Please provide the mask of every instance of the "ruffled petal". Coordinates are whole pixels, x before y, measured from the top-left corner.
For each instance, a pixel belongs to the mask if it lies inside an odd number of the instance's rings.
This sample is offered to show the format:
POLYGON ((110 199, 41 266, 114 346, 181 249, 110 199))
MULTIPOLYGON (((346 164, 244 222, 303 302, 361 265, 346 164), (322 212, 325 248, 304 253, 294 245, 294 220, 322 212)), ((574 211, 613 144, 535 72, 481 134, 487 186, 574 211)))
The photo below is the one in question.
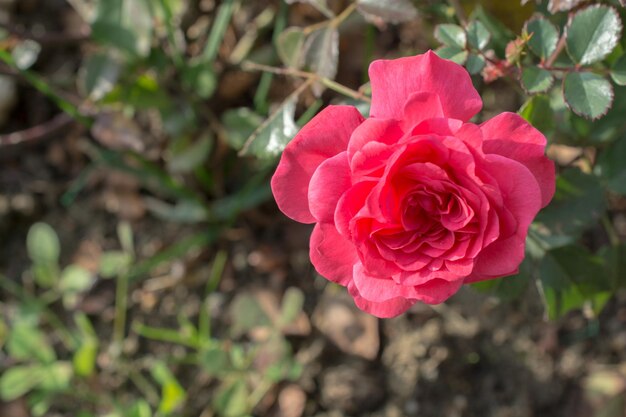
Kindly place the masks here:
POLYGON ((314 266, 318 273, 329 280, 339 284, 345 286, 352 281, 353 267, 358 260, 355 248, 352 243, 339 234, 335 227, 331 224, 325 223, 318 223, 313 230, 310 241, 310 258, 314 266))
POLYGON ((517 114, 507 112, 497 116, 480 125, 484 137, 483 150, 486 154, 497 154, 517 161, 525 165, 535 177, 541 189, 542 199, 542 207, 546 206, 553 197, 555 190, 555 164, 545 156, 546 137, 517 114))
POLYGON ((304 223, 314 223, 315 219, 310 211, 307 197, 311 177, 319 165, 326 160, 346 150, 349 139, 353 131, 365 120, 356 108, 349 106, 329 106, 312 119, 287 146, 283 153, 279 164, 271 182, 271 188, 278 206, 283 213, 294 220, 304 223))
POLYGON ((516 230, 514 234, 495 241, 485 248, 478 254, 472 275, 466 279, 466 283, 506 276, 516 272, 525 255, 525 240, 529 226, 541 207, 541 190, 534 176, 526 167, 517 161, 493 154, 486 156, 490 175, 497 180, 504 199, 503 205, 513 216, 517 222, 516 230))
POLYGON ((402 122, 405 131, 409 130, 416 125, 423 121, 435 118, 442 118, 444 113, 440 99, 438 95, 432 92, 420 92, 410 95, 404 107, 404 116, 402 122))
POLYGON ((323 162, 317 169, 310 180, 308 196, 309 206, 311 213, 316 220, 320 222, 333 222, 337 204, 343 193, 347 191, 351 185, 351 176, 346 152, 342 152, 323 162))
POLYGON ((356 306, 360 309, 379 318, 392 318, 400 315, 406 312, 416 301, 410 301, 400 297, 380 302, 376 302, 365 299, 361 296, 353 282, 350 282, 347 287, 350 294, 354 299, 356 306))
POLYGON ((372 89, 372 97, 371 116, 376 118, 397 119, 402 116, 404 105, 412 94, 418 92, 427 92, 434 93, 439 96, 444 113, 446 117, 467 121, 480 111, 482 107, 482 102, 479 95, 473 86, 469 75, 463 67, 450 61, 441 59, 432 50, 427 53, 413 57, 402 58, 394 60, 379 60, 372 63, 369 70, 372 89))

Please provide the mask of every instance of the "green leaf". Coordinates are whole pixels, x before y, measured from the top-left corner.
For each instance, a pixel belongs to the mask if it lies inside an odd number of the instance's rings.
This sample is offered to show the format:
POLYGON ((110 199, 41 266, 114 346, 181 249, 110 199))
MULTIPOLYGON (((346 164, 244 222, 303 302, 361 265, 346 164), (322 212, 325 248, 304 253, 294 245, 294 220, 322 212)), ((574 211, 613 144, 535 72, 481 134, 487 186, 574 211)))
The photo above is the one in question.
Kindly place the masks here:
POLYGON ((281 310, 280 323, 284 325, 290 324, 295 321, 301 312, 304 304, 304 295, 302 291, 294 287, 288 288, 283 297, 281 310))
POLYGON ((204 135, 196 141, 192 143, 185 141, 179 145, 176 149, 172 149, 172 154, 168 161, 168 170, 173 173, 185 173, 193 171, 196 168, 204 163, 208 157, 213 147, 213 138, 209 135, 204 135))
POLYGON ((605 115, 611 107, 614 95, 612 84, 600 75, 587 72, 571 72, 566 77, 563 84, 563 89, 565 101, 574 113, 592 120, 597 119, 605 115))
POLYGON ((226 111, 222 116, 222 124, 223 124, 227 134, 226 139, 229 145, 235 149, 238 150, 242 149, 247 140, 259 126, 263 124, 264 120, 261 116, 250 109, 245 107, 243 108, 231 109, 226 111))
POLYGON ((262 123, 248 139, 241 150, 240 155, 252 154, 261 159, 269 159, 274 158, 280 155, 288 143, 299 131, 294 119, 297 101, 297 96, 292 95, 281 104, 269 117, 266 121, 262 123))
POLYGON ((481 56, 476 54, 470 53, 468 57, 465 65, 468 72, 473 75, 479 74, 484 68, 486 64, 485 59, 481 56))
POLYGON ((202 204, 193 200, 182 200, 174 204, 170 204, 162 200, 150 197, 146 197, 144 200, 149 211, 157 217, 167 221, 192 224, 206 221, 209 217, 209 210, 202 204))
POLYGON ((102 54, 98 53, 87 57, 84 61, 79 73, 79 84, 82 92, 92 100, 97 101, 101 100, 114 89, 120 74, 122 68, 120 62, 112 56, 108 54, 102 54))
POLYGON ((82 292, 90 288, 94 281, 94 278, 90 272, 80 266, 74 265, 70 265, 63 270, 61 277, 59 289, 64 293, 77 293, 82 292))
POLYGON ((470 46, 479 50, 483 50, 488 44, 490 40, 491 35, 487 28, 481 21, 477 20, 472 20, 467 27, 467 40, 470 46))
POLYGON ((153 414, 150 406, 146 400, 142 399, 138 400, 130 407, 125 415, 127 417, 151 417, 153 414))
POLYGON ((35 41, 28 39, 18 43, 13 49, 11 53, 13 57, 15 65, 21 70, 26 70, 35 64, 41 51, 41 45, 35 41))
POLYGON ((232 322, 230 329, 231 335, 235 338, 244 334, 255 327, 262 326, 269 326, 271 322, 255 298, 249 294, 242 293, 236 296, 229 308, 229 312, 232 322))
POLYGON ((621 86, 626 86, 626 54, 624 54, 612 65, 611 70, 611 77, 615 83, 621 86))
POLYGON ((212 376, 219 376, 226 372, 230 371, 233 367, 230 361, 230 355, 225 350, 224 346, 214 343, 200 355, 200 362, 204 370, 212 376))
POLYGON ((463 28, 457 25, 453 24, 440 24, 436 26, 434 34, 435 38, 446 46, 450 46, 465 49, 467 41, 466 34, 463 28))
POLYGON ((554 129, 554 112, 550 104, 550 99, 544 95, 536 95, 529 98, 524 104, 519 111, 519 114, 536 128, 544 133, 554 129))
MULTIPOLYGON (((307 66, 315 73, 321 77, 331 80, 335 78, 338 69, 339 51, 339 30, 331 25, 325 28, 317 30, 310 34, 307 39, 304 46, 305 56, 307 66)), ((319 84, 314 84, 313 91, 319 97, 323 91, 323 86, 319 84)))
POLYGON ((114 278, 126 272, 132 263, 132 258, 130 254, 122 251, 110 251, 105 253, 100 257, 99 273, 104 278, 114 278))
POLYGON ((528 42, 529 49, 543 60, 547 59, 556 49, 559 37, 558 29, 548 20, 542 17, 534 18, 528 21, 525 26, 527 32, 532 35, 532 36, 528 42))
POLYGON ((567 26, 567 50, 572 59, 577 63, 584 65, 588 65, 603 59, 613 50, 619 41, 622 28, 622 24, 618 13, 614 8, 604 5, 592 5, 576 13, 567 26))
POLYGON ((594 168, 594 172, 605 180, 609 189, 616 193, 626 196, 626 136, 624 136, 606 148, 602 150, 599 156, 596 164, 594 168))
POLYGON ((514 33, 496 17, 486 11, 484 7, 480 3, 477 3, 469 19, 475 19, 483 23, 491 35, 491 43, 490 47, 492 47, 496 53, 497 56, 504 57, 507 44, 512 40, 516 38, 516 34, 514 33))
POLYGON ((27 237, 27 247, 29 256, 34 263, 44 265, 54 264, 58 263, 60 252, 60 243, 57 235, 53 228, 47 224, 43 223, 35 223, 29 230, 27 237))
POLYGON ((6 370, 0 378, 0 397, 3 401, 10 402, 22 396, 38 386, 44 376, 41 372, 41 365, 37 364, 31 365, 22 365, 14 366, 6 370))
POLYGON ((248 399, 250 394, 245 380, 241 379, 234 379, 236 380, 224 382, 218 390, 213 402, 214 407, 219 413, 225 417, 241 417, 245 415, 250 411, 248 405, 248 399))
POLYGON ((18 360, 37 360, 43 363, 49 363, 56 360, 56 356, 45 334, 40 331, 34 324, 26 321, 18 321, 14 326, 7 341, 7 350, 11 358, 18 360))
POLYGON ((468 52, 465 50, 457 47, 451 46, 445 46, 439 48, 435 51, 438 56, 443 59, 447 59, 460 65, 463 65, 466 61, 468 57, 468 52))
POLYGON ((87 377, 93 375, 95 369, 98 350, 98 345, 95 340, 87 339, 80 346, 73 355, 73 365, 76 375, 87 377))
POLYGON ((540 212, 536 219, 531 235, 542 241, 543 246, 547 249, 571 242, 596 223, 607 207, 601 185, 596 177, 584 173, 577 169, 567 169, 557 179, 555 196, 550 204, 540 212))
POLYGON ((381 19, 386 22, 394 23, 398 23, 410 21, 416 18, 418 14, 417 10, 410 0, 357 0, 357 10, 367 18, 371 20, 381 19))
POLYGON ((612 245, 603 247, 598 251, 598 255, 604 259, 606 268, 606 272, 611 288, 615 291, 622 288, 626 288, 626 243, 622 243, 617 246, 612 245))
POLYGON ((63 361, 57 361, 40 367, 43 377, 39 385, 43 390, 56 392, 57 391, 62 391, 68 388, 73 375, 73 367, 69 362, 63 361))
POLYGON ((305 40, 305 35, 301 27, 290 27, 278 35, 276 39, 276 49, 280 59, 288 67, 299 69, 302 65, 303 51, 305 40))
POLYGON ((586 302, 590 302, 597 313, 607 300, 610 293, 610 287, 604 267, 604 262, 601 257, 590 254, 585 248, 578 246, 565 246, 548 252, 541 262, 540 267, 540 276, 549 319, 559 318, 571 310, 581 308, 586 302))
POLYGON ((217 78, 213 69, 211 63, 197 62, 184 67, 182 75, 182 81, 186 88, 192 93, 203 99, 211 98, 217 86, 217 78))
POLYGON ((162 413, 168 414, 176 410, 185 401, 186 393, 183 387, 179 383, 171 372, 163 362, 157 361, 150 370, 153 377, 161 386, 161 401, 159 405, 159 412, 162 413))
POLYGON ((550 71, 536 67, 527 67, 522 70, 521 80, 523 88, 530 94, 546 92, 553 86, 554 78, 550 71))
POLYGON ((495 279, 478 282, 471 285, 477 291, 494 295, 500 299, 509 302, 515 300, 524 294, 533 278, 532 275, 532 264, 528 257, 520 264, 519 272, 516 275, 495 279))
POLYGON ((95 19, 92 25, 92 37, 98 41, 125 51, 134 56, 147 57, 151 49, 153 23, 151 10, 146 0, 125 1, 121 0, 99 1, 95 19))

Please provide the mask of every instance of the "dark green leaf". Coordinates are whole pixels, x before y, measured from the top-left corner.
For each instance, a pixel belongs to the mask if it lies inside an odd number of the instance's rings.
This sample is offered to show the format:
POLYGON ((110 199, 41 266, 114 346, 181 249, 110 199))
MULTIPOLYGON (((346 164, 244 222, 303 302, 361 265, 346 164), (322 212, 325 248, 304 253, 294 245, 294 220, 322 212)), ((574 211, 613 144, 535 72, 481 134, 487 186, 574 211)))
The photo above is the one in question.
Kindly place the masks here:
POLYGON ((519 111, 519 114, 536 128, 545 133, 553 129, 554 127, 554 112, 551 107, 549 98, 544 95, 535 95, 527 100, 519 111))
POLYGON ((563 91, 565 100, 574 113, 593 120, 601 117, 606 114, 612 104, 614 95, 611 83, 599 75, 587 72, 571 72, 566 77, 563 84, 563 91))
MULTIPOLYGON (((306 65, 315 73, 321 77, 326 79, 333 80, 337 74, 339 55, 339 34, 338 29, 332 26, 317 30, 309 35, 304 46, 306 65)), ((313 90, 317 96, 320 96, 324 89, 321 84, 314 84, 313 90)))
POLYGON ((259 158, 269 159, 274 158, 280 155, 289 141, 296 135, 298 128, 295 122, 294 118, 296 107, 297 97, 292 95, 281 104, 269 117, 264 123, 260 125, 248 139, 240 152, 241 155, 252 154, 259 158))
POLYGON ((248 399, 250 394, 244 379, 236 379, 232 381, 225 381, 218 390, 213 402, 214 407, 219 413, 225 417, 241 417, 250 411, 248 407, 248 399))
POLYGON ((357 0, 357 8, 365 17, 371 20, 378 18, 391 23, 399 23, 409 21, 415 19, 419 13, 410 0, 357 0))
POLYGON ((478 74, 484 69, 485 65, 485 60, 482 56, 471 53, 468 56, 465 66, 469 73, 473 75, 478 74))
POLYGON ((191 143, 186 141, 183 143, 179 143, 176 149, 172 149, 172 154, 168 161, 168 170, 173 173, 185 173, 193 171, 194 169, 203 164, 208 157, 213 147, 213 140, 211 136, 206 135, 191 143))
POLYGON ((621 86, 626 86, 626 54, 624 54, 612 65, 611 72, 611 77, 615 83, 621 86))
POLYGON ((263 124, 264 120, 260 115, 248 108, 228 109, 222 116, 222 123, 227 131, 226 139, 229 145, 238 150, 242 149, 247 140, 259 126, 263 124))
POLYGON ((211 97, 217 86, 217 78, 212 67, 211 63, 199 62, 184 67, 182 78, 183 83, 189 91, 204 99, 211 97))
POLYGON ((522 70, 521 80, 523 88, 530 94, 546 92, 548 90, 553 86, 554 78, 550 71, 536 67, 527 67, 522 70))
POLYGON ((607 56, 615 47, 619 40, 622 28, 622 24, 618 13, 614 8, 604 5, 592 5, 576 13, 567 26, 567 50, 569 54, 575 62, 583 65, 587 65, 601 60, 607 56))
POLYGON ((511 301, 518 298, 524 294, 529 284, 532 280, 532 264, 528 257, 526 257, 520 266, 518 274, 501 278, 483 281, 472 284, 473 288, 481 292, 491 294, 505 301, 511 301))
POLYGON ((489 13, 485 9, 479 2, 470 16, 471 19, 476 19, 483 23, 491 35, 491 45, 498 56, 504 58, 506 45, 517 36, 505 25, 500 20, 489 13))
POLYGON ((212 376, 218 376, 232 369, 232 365, 230 361, 230 356, 223 346, 219 344, 213 344, 202 353, 200 357, 200 362, 204 370, 212 376))
POLYGON ((100 100, 113 90, 120 74, 121 66, 117 60, 108 54, 94 54, 86 58, 79 73, 79 80, 81 88, 92 100, 96 101, 100 100))
POLYGON ((127 52, 132 55, 142 57, 147 57, 151 48, 153 21, 147 0, 126 1, 122 0, 107 0, 98 2, 98 6, 95 19, 92 25, 92 37, 100 42, 110 45, 127 52))
POLYGON ((157 217, 167 221, 192 224, 202 222, 207 220, 209 216, 208 209, 201 203, 191 200, 182 200, 174 204, 171 204, 155 198, 147 197, 144 200, 149 211, 157 217))
POLYGON ((445 46, 440 48, 435 51, 440 58, 447 59, 461 65, 465 63, 468 57, 468 53, 467 51, 457 47, 445 46))
POLYGON ((598 158, 595 168, 595 173, 607 181, 608 188, 612 191, 626 196, 626 136, 624 136, 607 148, 602 150, 598 158))
POLYGON ((267 326, 271 324, 271 322, 257 301, 252 295, 246 293, 237 295, 231 304, 229 310, 232 323, 230 330, 232 337, 238 337, 244 334, 253 328, 259 326, 267 326))
POLYGON ((542 17, 529 20, 525 26, 528 33, 532 35, 532 36, 528 42, 528 45, 533 52, 543 60, 547 59, 555 50, 558 42, 559 34, 558 29, 549 21, 542 17))
POLYGON ((554 319, 559 318, 571 310, 580 308, 587 302, 591 302, 595 311, 599 311, 607 300, 607 296, 610 292, 610 286, 604 266, 604 261, 601 257, 590 254, 585 248, 578 246, 567 246, 548 252, 541 262, 540 267, 540 278, 549 318, 554 319))
POLYGON ((621 288, 626 288, 626 243, 621 243, 617 246, 605 246, 598 251, 598 255, 604 259, 607 274, 609 282, 613 290, 615 291, 621 288))
POLYGON ((293 68, 301 68, 303 61, 303 51, 305 39, 305 35, 302 29, 298 27, 289 27, 276 38, 276 50, 282 62, 287 66, 293 68))
POLYGON ((472 20, 467 27, 467 40, 470 46, 479 50, 483 50, 488 44, 490 40, 491 35, 487 28, 481 21, 477 20, 472 20))
POLYGON ((457 25, 453 24, 440 24, 436 26, 434 34, 436 39, 438 40, 446 46, 450 46, 465 49, 467 41, 466 34, 463 28, 457 25))
POLYGON ((604 212, 606 205, 603 191, 601 185, 596 177, 584 173, 577 169, 568 169, 557 178, 556 193, 551 203, 539 213, 531 234, 534 238, 541 239, 543 247, 547 249, 573 241, 596 222, 604 212))

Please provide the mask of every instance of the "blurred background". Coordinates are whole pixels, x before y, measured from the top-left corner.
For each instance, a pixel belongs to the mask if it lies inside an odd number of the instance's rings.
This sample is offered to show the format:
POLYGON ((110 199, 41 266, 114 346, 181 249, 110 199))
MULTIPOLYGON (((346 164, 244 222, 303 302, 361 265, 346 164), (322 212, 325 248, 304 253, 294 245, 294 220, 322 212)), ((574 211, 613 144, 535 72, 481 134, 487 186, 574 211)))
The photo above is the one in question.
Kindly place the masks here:
MULTIPOLYGON (((626 139, 626 94, 616 85, 613 108, 595 123, 571 113, 557 92, 529 96, 510 69, 504 49, 534 13, 543 13, 561 30, 571 12, 585 2, 570 0, 519 3, 515 1, 391 1, 181 0, 0 0, 0 403, 0 417, 58 416, 63 417, 237 416, 610 417, 626 417, 626 294, 623 290, 626 253, 626 139), (561 174, 556 200, 534 226, 531 253, 519 276, 464 289, 442 306, 415 305, 405 316, 380 321, 358 310, 345 290, 317 276, 308 259, 309 226, 292 222, 277 210, 268 185, 280 151, 297 130, 327 104, 351 104, 368 113, 367 67, 373 59, 412 55, 441 47, 434 35, 436 24, 480 21, 489 33, 476 58, 473 80, 486 104, 478 122, 503 111, 519 111, 550 138, 549 156, 557 162, 561 174), (601 281, 608 275, 617 283, 609 288, 586 284, 601 281)), ((607 62, 615 62, 623 52, 623 38, 607 62)), ((524 66, 539 60, 524 54, 524 66)))

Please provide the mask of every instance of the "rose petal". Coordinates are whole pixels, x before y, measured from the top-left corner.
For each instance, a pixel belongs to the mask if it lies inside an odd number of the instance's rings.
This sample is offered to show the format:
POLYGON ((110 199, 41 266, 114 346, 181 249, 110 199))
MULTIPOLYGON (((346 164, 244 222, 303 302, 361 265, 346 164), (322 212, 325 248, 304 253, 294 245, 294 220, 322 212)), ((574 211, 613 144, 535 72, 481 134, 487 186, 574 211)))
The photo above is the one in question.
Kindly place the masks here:
POLYGON ((346 191, 338 202, 335 213, 334 222, 340 234, 350 239, 352 235, 350 228, 350 222, 354 217, 363 207, 368 196, 376 184, 374 181, 365 181, 354 184, 348 191, 346 191))
POLYGON ((350 282, 347 287, 350 294, 353 298, 357 307, 366 312, 380 318, 392 318, 404 313, 414 304, 414 301, 410 301, 400 297, 380 302, 376 302, 365 299, 361 296, 353 282, 350 282))
POLYGON ((370 174, 375 171, 383 167, 388 157, 393 153, 394 149, 392 145, 398 142, 404 134, 399 123, 394 120, 368 119, 357 128, 356 128, 351 137, 348 146, 348 157, 353 174, 357 176, 370 174))
POLYGON ((351 185, 351 173, 348 165, 347 152, 342 152, 323 162, 317 169, 311 178, 308 194, 309 207, 312 215, 320 222, 334 222, 334 217, 337 204, 343 193, 347 191, 351 185))
POLYGON ((482 104, 480 97, 472 84, 470 76, 464 68, 450 61, 441 59, 431 51, 414 57, 401 58, 394 60, 379 60, 372 63, 369 70, 372 89, 372 97, 371 116, 376 118, 397 119, 402 116, 404 105, 412 94, 416 92, 430 92, 439 95, 445 116, 463 121, 467 121, 480 111, 482 104))
POLYGON ((511 213, 517 222, 517 229, 515 234, 495 241, 485 248, 477 255, 474 270, 472 276, 466 279, 466 282, 472 282, 504 276, 515 272, 524 257, 525 240, 529 226, 541 207, 541 201, 542 197, 541 190, 535 178, 526 166, 514 160, 493 154, 486 155, 489 172, 497 181, 504 198, 504 205, 511 213))
POLYGON ((283 213, 294 220, 304 223, 312 223, 316 220, 310 212, 307 198, 310 179, 317 168, 323 161, 345 150, 351 134, 364 120, 356 108, 349 106, 329 106, 312 119, 287 146, 282 155, 280 162, 271 182, 271 188, 278 206, 283 213))
POLYGON ((329 280, 345 286, 352 281, 353 267, 358 260, 355 248, 349 241, 339 234, 335 227, 331 224, 325 223, 318 223, 313 230, 310 241, 310 257, 311 261, 318 273, 329 280))
POLYGON ((497 116, 480 125, 484 137, 483 150, 486 154, 497 154, 520 162, 526 166, 535 177, 541 189, 542 197, 542 207, 546 206, 553 197, 555 190, 555 164, 545 156, 546 137, 517 114, 507 112, 497 116))
POLYGON ((408 131, 415 126, 424 121, 435 118, 440 118, 444 116, 442 105, 438 95, 431 92, 419 92, 410 95, 404 107, 404 116, 402 123, 404 130, 408 131))

